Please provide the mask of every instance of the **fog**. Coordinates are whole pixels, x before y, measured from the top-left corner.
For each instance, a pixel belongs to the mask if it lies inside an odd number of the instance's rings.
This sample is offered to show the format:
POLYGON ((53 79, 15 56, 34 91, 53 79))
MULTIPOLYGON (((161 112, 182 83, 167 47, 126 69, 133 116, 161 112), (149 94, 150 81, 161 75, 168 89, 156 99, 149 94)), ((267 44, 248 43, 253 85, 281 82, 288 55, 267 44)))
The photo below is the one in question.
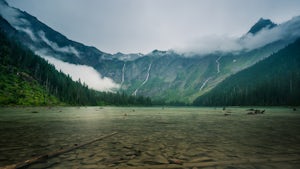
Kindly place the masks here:
POLYGON ((2 17, 8 21, 9 21, 9 23, 15 26, 23 24, 22 23, 22 19, 21 21, 18 17, 20 13, 19 12, 19 11, 13 8, 7 8, 6 4, 3 4, 0 0, 0 13, 2 17))
POLYGON ((287 41, 292 41, 300 37, 300 16, 298 16, 271 29, 266 28, 253 35, 254 34, 248 33, 240 37, 238 37, 223 35, 224 36, 218 35, 207 36, 196 38, 184 44, 183 47, 175 47, 174 50, 180 53, 182 53, 188 56, 195 54, 207 54, 217 52, 233 52, 243 50, 252 50, 266 45, 273 42, 283 39, 287 41))
POLYGON ((79 78, 81 82, 86 84, 90 88, 100 91, 110 91, 112 92, 120 87, 120 85, 116 83, 111 79, 106 77, 102 77, 100 73, 98 72, 93 68, 89 66, 83 65, 78 65, 72 64, 53 58, 54 57, 44 55, 41 51, 36 53, 38 54, 45 59, 50 63, 54 65, 57 70, 61 70, 64 73, 70 75, 71 79, 78 82, 79 78))
POLYGON ((80 57, 79 53, 74 47, 70 46, 59 47, 56 43, 51 41, 47 38, 46 37, 45 33, 43 31, 39 31, 39 33, 38 33, 42 41, 46 43, 48 45, 54 50, 60 52, 68 53, 73 54, 78 57, 80 57))

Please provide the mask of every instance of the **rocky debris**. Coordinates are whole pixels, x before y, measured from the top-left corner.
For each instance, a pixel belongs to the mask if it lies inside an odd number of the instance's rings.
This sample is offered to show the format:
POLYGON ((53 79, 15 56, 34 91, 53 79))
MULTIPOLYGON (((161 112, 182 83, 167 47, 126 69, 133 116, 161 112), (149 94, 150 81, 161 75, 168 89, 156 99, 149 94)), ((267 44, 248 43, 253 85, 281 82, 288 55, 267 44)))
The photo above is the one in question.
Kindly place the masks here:
POLYGON ((158 155, 153 158, 148 158, 141 160, 144 162, 142 163, 154 165, 163 164, 169 164, 169 160, 167 160, 164 156, 160 155, 158 155))
POLYGON ((179 159, 171 158, 173 159, 169 159, 169 163, 172 164, 177 164, 182 165, 183 163, 183 161, 179 159))
POLYGON ((98 165, 94 164, 90 164, 86 165, 81 166, 85 169, 92 169, 99 168, 98 165))
POLYGON ((119 164, 125 162, 125 160, 121 157, 108 157, 105 159, 105 163, 110 164, 119 164))
MULTIPOLYGON (((156 121, 147 120, 149 124, 137 122, 135 117, 126 121, 121 120, 120 115, 124 115, 124 111, 114 116, 116 122, 124 125, 116 126, 112 126, 121 131, 118 137, 113 137, 110 139, 96 144, 92 144, 85 148, 79 149, 59 156, 57 163, 51 162, 54 165, 53 168, 98 168, 102 169, 117 168, 147 168, 164 166, 178 168, 199 168, 203 164, 213 164, 221 160, 239 160, 245 157, 252 156, 252 154, 248 155, 253 147, 244 146, 243 152, 236 151, 236 142, 229 139, 231 137, 224 137, 218 133, 225 130, 218 125, 209 125, 205 123, 207 119, 201 119, 203 114, 193 114, 190 120, 190 124, 184 123, 176 117, 170 114, 168 119, 162 118, 167 122, 175 125, 165 125, 163 129, 160 125, 155 126, 156 121), (202 120, 200 124, 198 120, 202 120), (131 124, 127 126, 124 124, 131 124), (142 124, 144 128, 140 126, 142 124)), ((224 112, 217 110, 213 111, 219 116, 209 116, 204 118, 217 118, 221 120, 228 117, 221 118, 226 111, 233 116, 227 118, 238 121, 243 117, 234 113, 243 111, 243 107, 237 110, 227 108, 224 112)), ((69 141, 62 146, 74 145, 74 143, 87 139, 85 134, 75 134, 69 137, 70 141, 66 140, 62 140, 59 142, 69 141)), ((45 145, 41 147, 47 147, 52 145, 56 147, 55 142, 40 142, 45 145)), ((48 167, 48 164, 36 165, 36 168, 43 168, 48 167)), ((224 127, 232 127, 232 124, 226 126, 229 120, 225 120, 224 127)), ((1 156, 0 159, 6 160, 12 158, 9 156, 5 157, 1 156)), ((2 152, 11 150, 5 147, 1 147, 2 152)), ((293 107, 289 107, 288 113, 296 114, 291 112, 293 107)), ((248 143, 248 140, 241 140, 241 143, 248 143)), ((288 151, 295 152, 292 148, 288 147, 288 151)), ((255 113, 255 108, 247 111, 255 113)), ((261 108, 258 113, 266 113, 261 108)), ((226 130, 223 134, 227 134, 232 132, 226 130)), ((267 123, 270 121, 258 121, 261 123, 267 123)), ((19 158, 27 158, 26 154, 19 158)), ((111 125, 108 125, 109 130, 111 130, 111 125)), ((127 110, 129 116, 131 110, 127 110)), ((253 120, 251 117, 245 120, 253 120)), ((18 151, 23 147, 15 149, 18 151)), ((260 130, 259 126, 255 131, 260 130)), ((25 111, 30 113, 30 110, 25 111)), ((259 147, 259 152, 262 150, 259 147)))
POLYGON ((255 113, 258 114, 262 114, 266 111, 264 110, 255 110, 255 113))
POLYGON ((249 109, 246 111, 250 111, 246 113, 248 114, 246 115, 251 115, 264 114, 265 110, 253 109, 249 109))
POLYGON ((155 153, 151 151, 146 151, 145 154, 149 156, 155 156, 155 153))
POLYGON ((95 163, 94 159, 92 158, 84 158, 81 162, 81 164, 86 165, 91 165, 95 163))
POLYGON ((141 161, 137 159, 133 159, 133 160, 128 161, 126 164, 130 166, 141 166, 141 161))
POLYGON ((184 160, 185 161, 189 160, 189 157, 183 155, 179 155, 181 156, 178 156, 178 160, 179 159, 183 161, 184 160))
POLYGON ((231 115, 231 112, 228 112, 224 113, 224 116, 228 116, 231 115))
POLYGON ((198 157, 193 159, 189 162, 193 163, 204 162, 214 161, 210 158, 208 157, 198 157))
POLYGON ((183 154, 187 157, 196 157, 194 158, 198 157, 202 157, 207 155, 207 154, 198 150, 194 148, 192 149, 193 148, 189 149, 183 154))

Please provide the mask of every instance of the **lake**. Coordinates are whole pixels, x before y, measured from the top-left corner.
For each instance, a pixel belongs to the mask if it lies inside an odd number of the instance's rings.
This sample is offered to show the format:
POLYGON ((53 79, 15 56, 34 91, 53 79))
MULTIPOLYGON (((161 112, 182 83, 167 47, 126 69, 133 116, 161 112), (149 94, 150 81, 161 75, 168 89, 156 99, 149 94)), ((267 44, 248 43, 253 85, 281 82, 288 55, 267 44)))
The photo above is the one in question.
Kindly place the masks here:
POLYGON ((104 168, 126 168, 130 169, 139 168, 205 168, 209 169, 216 168, 247 168, 251 169, 258 168, 266 169, 279 168, 300 168, 300 110, 294 111, 290 108, 258 108, 265 109, 265 114, 247 115, 247 107, 236 107, 228 108, 224 111, 220 108, 182 108, 156 107, 152 108, 122 107, 36 107, 12 108, 0 108, 0 166, 10 165, 30 159, 34 157, 82 144, 117 131, 119 133, 74 150, 29 166, 28 168, 104 168))

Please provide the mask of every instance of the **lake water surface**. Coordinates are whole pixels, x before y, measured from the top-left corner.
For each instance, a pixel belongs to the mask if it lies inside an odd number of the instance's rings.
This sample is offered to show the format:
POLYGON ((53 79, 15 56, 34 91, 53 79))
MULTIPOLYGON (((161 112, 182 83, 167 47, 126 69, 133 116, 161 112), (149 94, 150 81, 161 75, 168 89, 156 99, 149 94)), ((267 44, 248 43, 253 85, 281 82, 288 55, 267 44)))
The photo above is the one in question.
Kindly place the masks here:
POLYGON ((256 168, 269 169, 276 168, 281 169, 291 168, 300 169, 300 111, 294 111, 290 108, 259 108, 267 110, 264 114, 252 115, 247 115, 246 108, 228 108, 224 111, 220 108, 163 108, 85 107, 60 107, 44 108, 0 108, 0 167, 20 162, 40 155, 81 144, 116 131, 118 134, 58 156, 27 167, 30 168, 129 168, 189 168, 193 169, 200 168, 247 168, 252 169, 256 168), (231 115, 224 116, 225 112, 231 115))

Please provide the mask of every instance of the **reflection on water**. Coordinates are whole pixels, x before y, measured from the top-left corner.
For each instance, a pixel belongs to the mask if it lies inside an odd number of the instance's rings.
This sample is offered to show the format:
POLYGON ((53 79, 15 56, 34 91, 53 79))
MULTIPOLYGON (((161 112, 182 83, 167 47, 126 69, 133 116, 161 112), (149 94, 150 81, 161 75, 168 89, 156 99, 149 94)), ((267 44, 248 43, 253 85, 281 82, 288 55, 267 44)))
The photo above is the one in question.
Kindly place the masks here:
POLYGON ((113 136, 40 163, 32 165, 28 168, 133 168, 137 166, 141 168, 150 168, 163 166, 171 168, 197 168, 204 164, 214 164, 212 168, 300 168, 300 112, 282 108, 267 108, 265 114, 253 115, 246 115, 246 108, 226 108, 230 115, 224 117, 224 111, 220 108, 148 108, 74 107, 58 107, 54 108, 0 108, 0 166, 12 164, 29 159, 33 157, 92 140, 100 136, 115 132, 119 133, 113 136), (252 162, 240 163, 244 160, 254 160, 261 159, 260 163, 252 162), (280 162, 267 162, 271 159, 288 159, 280 162), (231 162, 232 164, 224 163, 224 161, 231 162))

